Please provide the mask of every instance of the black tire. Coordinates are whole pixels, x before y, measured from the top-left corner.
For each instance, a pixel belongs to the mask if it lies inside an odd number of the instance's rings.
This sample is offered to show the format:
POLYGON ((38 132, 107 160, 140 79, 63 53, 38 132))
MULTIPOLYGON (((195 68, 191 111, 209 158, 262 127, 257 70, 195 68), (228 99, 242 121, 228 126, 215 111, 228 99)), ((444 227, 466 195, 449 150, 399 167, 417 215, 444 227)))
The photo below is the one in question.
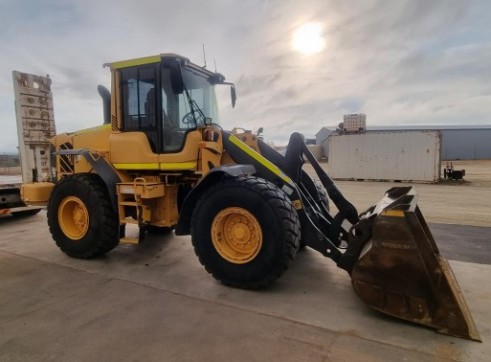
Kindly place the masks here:
POLYGON ((42 210, 40 209, 29 209, 31 210, 26 210, 13 212, 10 214, 15 217, 25 217, 32 216, 37 214, 42 210))
MULTIPOLYGON (((323 186, 321 185, 316 181, 312 181, 318 193, 320 198, 320 202, 325 208, 329 213, 330 210, 329 200, 327 192, 323 186)), ((307 243, 303 236, 302 237, 300 243, 300 248, 303 249, 307 246, 307 243)))
POLYGON ((50 231, 57 245, 63 252, 72 257, 84 259, 88 259, 105 254, 118 245, 119 241, 119 220, 117 215, 113 210, 107 188, 98 175, 90 174, 76 174, 65 178, 55 186, 49 201, 47 214, 50 231), (58 216, 59 209, 64 207, 70 199, 78 200, 79 204, 85 208, 87 221, 87 225, 78 238, 63 231, 70 222, 69 217, 63 220, 69 220, 61 225, 58 216))
POLYGON ((255 289, 263 287, 271 283, 287 270, 299 247, 300 231, 300 222, 297 213, 288 197, 275 185, 263 179, 251 176, 242 176, 235 178, 226 178, 214 185, 204 193, 197 203, 192 216, 192 240, 195 251, 201 263, 214 278, 229 286, 248 289, 255 289), (212 226, 220 212, 226 212, 232 208, 242 210, 255 218, 257 227, 253 230, 259 230, 262 235, 262 243, 258 244, 256 255, 251 255, 251 259, 240 263, 232 262, 226 259, 215 247, 212 232, 212 226))
POLYGON ((322 204, 327 209, 325 210, 330 211, 329 201, 327 192, 323 186, 318 183, 319 182, 314 181, 315 185, 320 197, 320 200, 322 204))

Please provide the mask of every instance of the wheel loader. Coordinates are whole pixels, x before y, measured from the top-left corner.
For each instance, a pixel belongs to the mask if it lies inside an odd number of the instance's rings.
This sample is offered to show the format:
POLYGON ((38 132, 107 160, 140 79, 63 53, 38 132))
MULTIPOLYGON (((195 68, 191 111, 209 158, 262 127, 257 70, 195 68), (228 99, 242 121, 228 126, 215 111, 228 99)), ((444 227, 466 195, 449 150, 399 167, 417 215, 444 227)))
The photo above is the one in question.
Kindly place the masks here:
POLYGON ((52 182, 24 184, 22 194, 27 202, 46 206, 49 229, 58 247, 70 257, 89 259, 108 253, 121 242, 138 242, 149 232, 174 232, 178 235, 189 235, 200 262, 214 278, 231 287, 254 289, 269 285, 286 271, 300 247, 312 248, 333 261, 350 275, 354 289, 360 298, 374 309, 398 318, 431 327, 441 333, 476 340, 480 337, 449 264, 440 254, 431 233, 417 204, 417 197, 413 187, 395 187, 388 190, 380 202, 361 213, 345 198, 308 149, 301 134, 292 134, 285 154, 280 154, 251 131, 225 130, 219 125, 216 87, 230 87, 232 106, 236 100, 235 86, 222 75, 194 64, 182 56, 170 53, 106 64, 111 70, 111 91, 99 86, 104 105, 104 124, 98 127, 57 135, 51 141, 55 161, 56 175, 52 182), (136 224, 140 230, 138 238, 125 237, 126 224, 136 224), (307 160, 313 166, 319 181, 315 181, 301 167, 307 160), (337 213, 330 213, 330 201, 337 207, 337 213))

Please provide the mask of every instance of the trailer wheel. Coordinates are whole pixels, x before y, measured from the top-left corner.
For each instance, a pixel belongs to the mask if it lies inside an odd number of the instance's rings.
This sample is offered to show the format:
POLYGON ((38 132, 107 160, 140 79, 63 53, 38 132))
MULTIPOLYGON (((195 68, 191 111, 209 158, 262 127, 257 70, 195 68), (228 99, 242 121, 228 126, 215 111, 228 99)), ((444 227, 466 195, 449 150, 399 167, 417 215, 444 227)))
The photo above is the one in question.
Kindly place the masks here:
POLYGON ((225 178, 206 191, 199 200, 192 215, 192 240, 195 251, 201 263, 213 277, 230 286, 249 289, 255 289, 268 285, 286 271, 299 247, 300 225, 298 215, 291 202, 274 184, 254 176, 242 176, 235 178, 225 178))
POLYGON ((76 174, 65 178, 55 186, 48 205, 47 217, 50 231, 57 245, 63 252, 72 257, 86 259, 105 254, 114 248, 119 242, 119 222, 117 214, 113 210, 107 190, 99 176, 92 174, 76 174))

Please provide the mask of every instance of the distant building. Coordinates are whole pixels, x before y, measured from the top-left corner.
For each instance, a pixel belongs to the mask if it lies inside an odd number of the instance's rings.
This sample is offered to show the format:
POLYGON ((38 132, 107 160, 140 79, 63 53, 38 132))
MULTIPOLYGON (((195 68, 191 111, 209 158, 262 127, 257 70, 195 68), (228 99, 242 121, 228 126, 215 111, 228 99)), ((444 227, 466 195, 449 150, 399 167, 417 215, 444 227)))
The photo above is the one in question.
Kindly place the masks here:
POLYGON ((328 144, 327 142, 329 135, 335 130, 324 127, 323 127, 317 132, 316 137, 316 145, 322 146, 321 147, 321 154, 322 158, 328 158, 328 144))
MULTIPOLYGON (((368 128, 367 132, 376 131, 376 132, 410 130, 418 131, 425 130, 440 130, 442 135, 441 160, 476 160, 491 159, 491 125, 489 126, 373 126, 368 128)), ((326 127, 322 127, 320 131, 316 134, 317 144, 322 144, 322 149, 323 157, 328 157, 328 147, 327 138, 333 131, 326 127)))
POLYGON ((472 160, 491 159, 491 128, 481 129, 442 129, 442 160, 455 160, 459 159, 464 160, 472 160))
POLYGON ((442 135, 441 160, 474 160, 491 159, 491 126, 393 126, 391 127, 383 126, 377 127, 370 127, 369 133, 371 130, 382 131, 405 130, 440 130, 442 135))

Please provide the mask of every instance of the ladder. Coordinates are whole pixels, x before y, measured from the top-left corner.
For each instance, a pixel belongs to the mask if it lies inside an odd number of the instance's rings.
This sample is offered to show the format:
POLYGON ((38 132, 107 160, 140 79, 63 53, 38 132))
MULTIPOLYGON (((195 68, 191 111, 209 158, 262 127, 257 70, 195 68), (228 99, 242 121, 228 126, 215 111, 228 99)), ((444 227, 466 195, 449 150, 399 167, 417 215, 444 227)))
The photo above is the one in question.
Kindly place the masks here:
POLYGON ((121 242, 134 243, 140 242, 144 236, 144 226, 152 221, 152 212, 153 208, 149 205, 149 201, 164 197, 165 193, 165 184, 162 182, 157 182, 149 181, 142 177, 137 177, 131 182, 120 182, 116 186, 118 201, 119 221, 123 228, 127 224, 135 224, 140 228, 139 237, 135 238, 124 237, 120 239, 121 242))

